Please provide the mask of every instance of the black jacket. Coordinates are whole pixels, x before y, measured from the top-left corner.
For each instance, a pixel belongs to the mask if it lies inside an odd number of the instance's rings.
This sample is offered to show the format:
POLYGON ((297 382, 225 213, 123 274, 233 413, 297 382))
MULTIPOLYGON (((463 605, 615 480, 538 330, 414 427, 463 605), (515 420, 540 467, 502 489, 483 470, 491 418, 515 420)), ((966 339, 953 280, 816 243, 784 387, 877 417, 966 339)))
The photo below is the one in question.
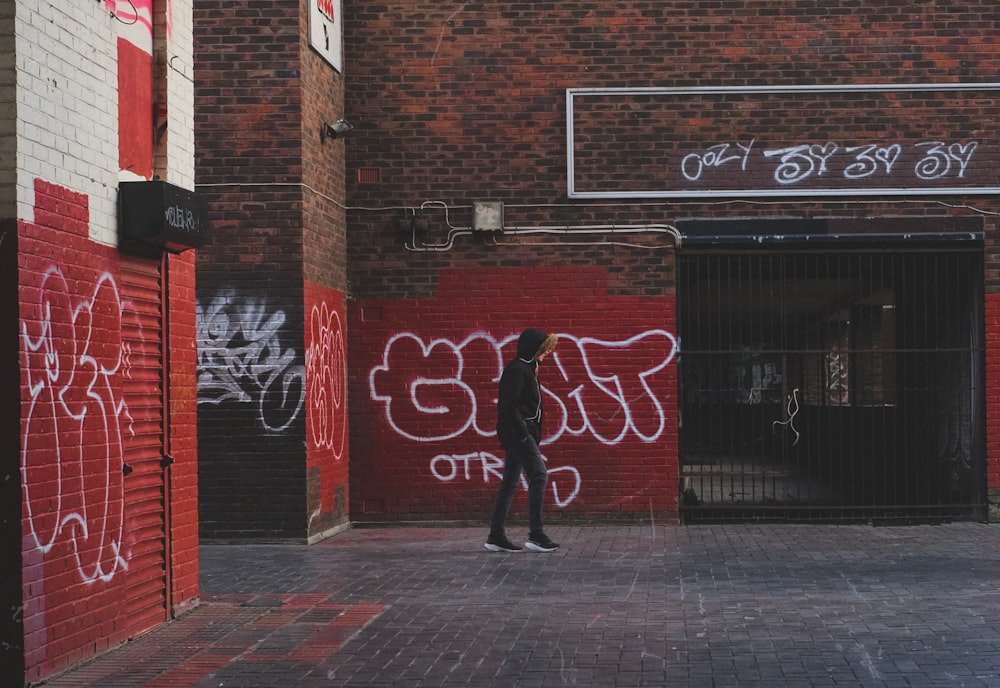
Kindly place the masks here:
POLYGON ((498 393, 498 407, 497 434, 500 444, 505 447, 524 441, 529 436, 534 438, 536 442, 541 443, 542 403, 541 389, 537 376, 538 362, 534 359, 549 335, 538 329, 527 329, 519 336, 516 357, 506 365, 500 379, 498 393))

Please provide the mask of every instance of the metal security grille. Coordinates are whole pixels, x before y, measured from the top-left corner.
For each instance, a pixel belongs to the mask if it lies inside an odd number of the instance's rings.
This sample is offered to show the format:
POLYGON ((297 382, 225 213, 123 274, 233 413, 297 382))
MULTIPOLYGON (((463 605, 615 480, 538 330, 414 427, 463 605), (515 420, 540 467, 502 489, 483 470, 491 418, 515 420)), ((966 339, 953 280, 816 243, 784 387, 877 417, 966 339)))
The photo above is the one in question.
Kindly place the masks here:
POLYGON ((811 519, 922 520, 983 518, 986 509, 983 425, 982 257, 976 250, 940 248, 926 251, 886 252, 871 251, 698 253, 679 256, 680 412, 681 513, 685 521, 739 519, 811 519))
POLYGON ((123 353, 123 393, 130 421, 123 438, 125 457, 125 527, 128 546, 121 553, 128 563, 125 579, 127 608, 126 623, 131 638, 167 620, 166 507, 163 459, 164 437, 162 282, 159 262, 123 255, 121 276, 123 303, 122 331, 123 353))

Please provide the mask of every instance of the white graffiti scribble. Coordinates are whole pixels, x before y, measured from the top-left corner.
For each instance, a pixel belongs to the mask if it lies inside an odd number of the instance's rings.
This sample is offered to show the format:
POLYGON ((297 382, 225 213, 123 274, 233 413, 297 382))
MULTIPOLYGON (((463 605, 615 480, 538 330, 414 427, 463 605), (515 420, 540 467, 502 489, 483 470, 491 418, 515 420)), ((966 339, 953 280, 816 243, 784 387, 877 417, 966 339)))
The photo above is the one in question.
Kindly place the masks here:
POLYGON ((854 162, 846 166, 844 170, 844 177, 850 179, 860 179, 874 175, 882 166, 886 175, 891 174, 893 166, 902 152, 902 147, 898 144, 887 146, 870 145, 847 147, 846 152, 854 154, 854 162))
POLYGON ((309 402, 308 409, 310 424, 309 433, 314 446, 332 451, 337 461, 343 457, 347 433, 346 406, 346 354, 343 329, 339 313, 324 302, 321 306, 313 306, 309 326, 309 345, 306 351, 306 376, 309 402))
MULTIPOLYGON (((471 429, 481 436, 493 436, 495 385, 503 366, 502 350, 516 341, 516 334, 499 341, 480 331, 457 343, 447 339, 424 340, 411 333, 396 334, 386 343, 381 364, 372 369, 369 378, 371 399, 383 404, 386 421, 397 434, 417 442, 437 442, 455 438, 471 429)), ((559 372, 559 377, 545 380, 544 391, 554 403, 549 414, 551 429, 542 444, 554 442, 564 433, 578 435, 589 434, 602 443, 612 445, 622 442, 631 432, 645 442, 656 442, 668 423, 661 400, 649 386, 649 379, 670 364, 676 353, 676 339, 665 330, 651 330, 619 342, 560 334, 560 347, 551 358, 559 372), (647 361, 646 367, 636 371, 636 360, 647 361), (616 411, 608 415, 608 402, 613 402, 616 411), (642 357, 635 356, 637 350, 644 352, 642 357)))
POLYGON ((736 142, 732 144, 728 143, 717 144, 697 153, 690 153, 683 158, 680 164, 681 173, 688 181, 696 181, 700 179, 705 169, 720 167, 729 163, 739 162, 741 171, 746 171, 749 157, 755 141, 751 139, 747 144, 736 142), (739 149, 740 153, 729 153, 731 146, 739 149))
POLYGON ((838 351, 834 351, 826 354, 828 382, 828 398, 830 403, 834 405, 846 405, 849 401, 848 373, 847 358, 838 351))
POLYGON ((916 165, 915 172, 919 178, 927 180, 939 179, 948 175, 951 171, 953 162, 958 165, 957 177, 964 177, 967 166, 974 152, 978 146, 978 142, 973 141, 963 144, 955 143, 949 144, 939 141, 932 141, 915 144, 926 149, 925 155, 916 165))
POLYGON ((774 171, 774 179, 780 184, 794 184, 814 174, 821 176, 826 172, 828 159, 838 150, 838 145, 832 142, 828 142, 822 145, 816 144, 803 144, 779 149, 767 150, 762 153, 766 158, 778 156, 781 162, 774 171))
POLYGON ((279 433, 288 428, 302 410, 305 392, 305 367, 296 363, 298 357, 294 349, 283 347, 278 333, 286 321, 282 310, 269 311, 266 305, 248 298, 242 299, 220 294, 204 307, 199 301, 197 309, 198 363, 198 404, 219 404, 224 402, 257 403, 260 423, 268 432, 279 433))
POLYGON ((80 288, 71 289, 60 268, 52 266, 44 273, 37 316, 21 321, 23 367, 30 399, 22 427, 21 470, 30 543, 45 554, 64 537, 72 547, 79 575, 87 583, 111 580, 118 571, 129 567, 122 553, 124 502, 122 425, 130 422, 121 390, 122 350, 116 332, 121 332, 122 302, 113 276, 105 271, 96 281, 92 296, 73 305, 70 295, 80 288))
MULTIPOLYGON (((491 479, 501 480, 503 475, 504 460, 488 452, 473 452, 468 454, 455 455, 443 454, 435 456, 431 461, 430 468, 433 475, 442 482, 451 482, 461 478, 468 482, 473 480, 473 466, 477 466, 476 475, 481 474, 484 483, 489 483, 491 479)), ((548 467, 548 484, 552 490, 556 506, 563 508, 572 502, 578 494, 581 486, 581 479, 579 471, 571 466, 548 467)), ((523 473, 520 478, 521 488, 527 492, 528 484, 523 473)))
MULTIPOLYGON (((832 158, 843 150, 851 162, 844 167, 842 176, 847 179, 864 179, 879 173, 888 176, 892 174, 895 164, 904 151, 903 145, 896 143, 886 145, 866 144, 843 148, 835 142, 829 141, 824 144, 803 144, 762 151, 765 158, 777 158, 781 162, 776 166, 773 176, 774 180, 781 185, 797 184, 813 176, 822 176, 827 172, 832 158)), ((915 163, 913 171, 918 178, 927 181, 936 180, 952 175, 959 178, 963 177, 978 145, 976 141, 948 143, 940 141, 924 141, 911 144, 921 157, 915 163)), ((689 156, 682 161, 682 175, 691 180, 697 179, 686 174, 685 162, 689 156)), ((733 155, 720 161, 725 162, 733 161, 733 155)), ((745 159, 742 169, 746 169, 745 159)), ((700 177, 700 165, 697 170, 700 177)))

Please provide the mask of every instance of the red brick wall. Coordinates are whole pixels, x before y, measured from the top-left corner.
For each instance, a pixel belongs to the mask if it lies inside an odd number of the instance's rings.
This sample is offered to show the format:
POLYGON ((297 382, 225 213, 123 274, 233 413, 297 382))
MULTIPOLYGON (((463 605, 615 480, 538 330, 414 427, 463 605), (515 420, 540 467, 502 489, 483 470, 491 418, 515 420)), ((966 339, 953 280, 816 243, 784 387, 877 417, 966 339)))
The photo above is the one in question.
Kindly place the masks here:
POLYGON ((86 196, 36 180, 35 223, 21 222, 19 267, 22 329, 22 448, 24 617, 26 676, 32 681, 126 639, 124 569, 115 549, 123 540, 122 419, 120 412, 121 307, 115 276, 118 270, 115 250, 94 245, 87 239, 89 214, 86 196), (92 384, 99 398, 87 394, 92 384))
MULTIPOLYGON (((348 191, 351 202, 350 248, 352 296, 426 294, 438 266, 468 262, 487 266, 524 259, 508 247, 502 253, 462 239, 448 252, 411 256, 402 247, 407 234, 393 233, 393 219, 401 207, 421 209, 429 219, 428 243, 443 244, 449 224, 468 227, 471 200, 488 197, 505 201, 508 226, 573 226, 584 223, 674 222, 691 218, 794 217, 962 214, 965 200, 986 209, 991 199, 957 198, 947 207, 934 198, 806 198, 791 201, 778 195, 761 200, 639 199, 566 202, 566 88, 836 85, 886 83, 990 82, 1000 70, 1000 55, 992 48, 993 4, 987 0, 922 2, 918 13, 905 6, 871 6, 851 0, 777 7, 743 0, 727 0, 715 3, 624 3, 612 7, 600 2, 519 3, 383 2, 345 8, 348 56, 347 111, 359 126, 346 142, 348 191)), ((815 136, 834 141, 878 140, 940 131, 942 123, 968 120, 968 137, 992 141, 990 124, 995 118, 996 96, 964 95, 933 99, 920 120, 891 131, 881 130, 869 107, 829 117, 832 97, 813 98, 815 136)), ((704 132, 735 137, 766 126, 757 118, 720 116, 710 100, 678 122, 677 127, 696 127, 688 120, 731 125, 729 133, 706 126, 704 132)), ((636 131, 636 150, 656 132, 637 123, 646 112, 641 101, 602 121, 600 126, 636 131)), ((568 236, 557 252, 526 253, 539 261, 613 261, 610 252, 569 245, 568 236)), ((645 266, 617 268, 612 284, 633 289, 645 266)), ((790 115, 775 111, 767 131, 792 129, 790 115)), ((835 99, 849 109, 851 97, 835 99)))
POLYGON ((121 545, 123 522, 122 445, 119 429, 124 422, 120 410, 121 308, 115 276, 118 270, 115 250, 94 245, 87 238, 89 211, 86 197, 41 181, 35 181, 35 223, 20 223, 21 362, 23 526, 24 624, 26 677, 34 680, 126 639, 124 570, 115 545, 121 545))
MULTIPOLYGON (((118 252, 88 240, 89 209, 87 196, 36 179, 34 221, 19 223, 18 262, 20 313, 21 406, 22 566, 24 604, 25 676, 33 681, 127 640, 129 630, 127 579, 131 542, 123 476, 124 448, 132 420, 123 396, 124 361, 122 339, 123 302, 118 252)), ((171 402, 177 412, 168 437, 178 459, 169 509, 174 519, 171 537, 174 609, 188 605, 198 594, 194 425, 190 394, 194 346, 192 258, 175 259, 176 291, 168 307, 175 317, 169 343, 174 370, 171 402)))
POLYGON ((195 253, 190 251, 181 254, 167 256, 168 330, 166 344, 167 349, 170 397, 167 401, 167 451, 175 460, 169 471, 170 518, 169 527, 171 582, 170 599, 174 612, 179 612, 193 603, 199 595, 198 522, 198 494, 197 399, 195 382, 197 375, 195 292, 195 253))
POLYGON ((348 524, 349 507, 348 472, 349 458, 347 430, 347 338, 345 301, 342 293, 307 282, 305 292, 307 325, 305 335, 306 426, 307 444, 307 488, 310 537, 348 524))
MULTIPOLYGON (((717 3, 629 3, 613 7, 596 2, 462 4, 394 2, 347 7, 345 25, 349 49, 346 110, 358 127, 346 143, 351 298, 413 298, 433 295, 440 269, 527 264, 607 266, 611 294, 667 294, 672 288, 672 241, 661 235, 584 234, 580 228, 675 223, 690 219, 928 217, 989 214, 997 209, 991 197, 833 197, 700 198, 567 200, 566 88, 842 85, 869 83, 905 84, 991 81, 1000 70, 1000 58, 987 39, 993 8, 987 0, 923 3, 918 14, 900 7, 867 7, 849 0, 778 8, 759 3, 731 0, 717 3), (504 201, 507 228, 547 227, 552 233, 543 237, 503 236, 497 245, 453 232, 471 225, 471 203, 481 197, 504 201), (415 237, 400 220, 409 214, 422 215, 425 231, 415 237)), ((673 137, 676 129, 690 130, 695 141, 724 142, 754 135, 760 126, 780 141, 782 131, 814 131, 818 141, 882 142, 938 135, 945 126, 992 145, 997 98, 991 92, 917 98, 921 107, 903 108, 914 120, 883 130, 865 97, 812 98, 812 125, 776 109, 767 118, 718 113, 710 98, 675 123, 665 114, 662 124, 673 137)), ((649 107, 641 98, 622 105, 618 115, 601 120, 631 151, 658 140, 657 128, 641 125, 649 107)), ((586 170, 600 176, 600 163, 586 170)))
MULTIPOLYGON (((557 351, 539 370, 546 393, 543 447, 550 473, 545 502, 551 518, 600 514, 605 518, 638 513, 677 515, 676 378, 673 298, 608 297, 606 271, 597 267, 462 271, 443 271, 439 297, 409 300, 369 300, 350 310, 352 513, 356 520, 480 519, 489 509, 502 472, 503 453, 495 438, 496 387, 502 367, 515 353, 517 336, 525 327, 538 327, 561 336, 557 351), (514 285, 530 285, 510 294, 514 285)), ((512 510, 512 518, 524 516, 522 493, 512 510)))

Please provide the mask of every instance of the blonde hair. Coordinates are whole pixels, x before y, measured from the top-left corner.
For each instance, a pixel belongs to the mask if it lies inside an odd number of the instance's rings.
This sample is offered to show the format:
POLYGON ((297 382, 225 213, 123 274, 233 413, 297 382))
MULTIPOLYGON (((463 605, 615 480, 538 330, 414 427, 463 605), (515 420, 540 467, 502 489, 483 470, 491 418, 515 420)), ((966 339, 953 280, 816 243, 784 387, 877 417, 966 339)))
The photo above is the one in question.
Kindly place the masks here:
POLYGON ((558 336, 554 334, 549 334, 543 341, 535 355, 536 358, 541 355, 546 355, 552 352, 556 348, 558 341, 558 336))

